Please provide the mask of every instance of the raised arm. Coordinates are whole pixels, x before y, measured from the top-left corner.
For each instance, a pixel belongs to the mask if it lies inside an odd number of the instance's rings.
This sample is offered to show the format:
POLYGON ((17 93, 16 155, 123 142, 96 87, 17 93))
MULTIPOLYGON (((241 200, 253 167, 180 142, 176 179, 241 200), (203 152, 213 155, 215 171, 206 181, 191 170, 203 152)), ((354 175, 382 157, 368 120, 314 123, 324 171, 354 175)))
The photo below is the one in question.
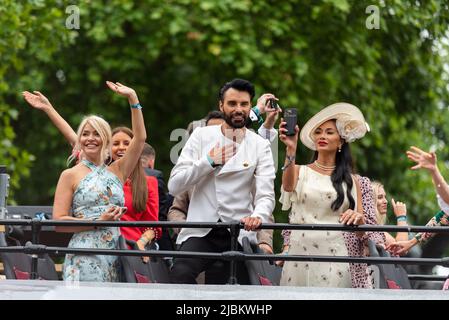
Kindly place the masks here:
POLYGON ((440 172, 437 165, 437 155, 433 152, 426 152, 414 146, 412 146, 409 151, 406 152, 408 158, 417 164, 410 169, 415 170, 422 168, 426 169, 430 172, 436 191, 445 202, 449 204, 449 187, 440 172))
POLYGON ((55 126, 63 135, 72 147, 74 146, 77 140, 77 136, 75 132, 67 122, 55 109, 49 101, 43 94, 38 91, 32 91, 35 93, 31 93, 25 90, 22 94, 25 100, 34 108, 45 112, 49 118, 55 126))
MULTIPOLYGON (((391 201, 393 209, 397 222, 397 226, 407 226, 407 209, 405 203, 399 202, 400 201, 396 202, 392 197, 391 201)), ((395 240, 398 241, 407 241, 408 239, 408 233, 406 232, 398 232, 396 235, 395 240)))
POLYGON ((294 136, 286 136, 285 133, 288 130, 284 127, 286 126, 286 122, 282 118, 279 128, 279 137, 282 142, 286 145, 286 156, 285 163, 282 169, 283 170, 282 183, 283 189, 287 192, 292 192, 295 188, 298 180, 299 174, 299 166, 296 166, 295 163, 296 151, 298 142, 299 126, 294 127, 296 132, 294 136))
POLYGON ((111 90, 127 98, 131 107, 132 129, 134 136, 124 156, 120 159, 116 161, 111 165, 111 169, 121 178, 123 182, 127 179, 137 164, 140 165, 139 161, 146 138, 146 131, 142 112, 136 92, 131 88, 124 85, 118 82, 115 83, 108 81, 106 83, 111 90))
POLYGON ((274 125, 278 118, 279 113, 283 111, 280 107, 276 109, 267 109, 266 112, 267 115, 265 120, 263 124, 259 127, 258 132, 259 135, 268 140, 269 140, 271 144, 277 137, 278 136, 278 132, 274 129, 274 125))

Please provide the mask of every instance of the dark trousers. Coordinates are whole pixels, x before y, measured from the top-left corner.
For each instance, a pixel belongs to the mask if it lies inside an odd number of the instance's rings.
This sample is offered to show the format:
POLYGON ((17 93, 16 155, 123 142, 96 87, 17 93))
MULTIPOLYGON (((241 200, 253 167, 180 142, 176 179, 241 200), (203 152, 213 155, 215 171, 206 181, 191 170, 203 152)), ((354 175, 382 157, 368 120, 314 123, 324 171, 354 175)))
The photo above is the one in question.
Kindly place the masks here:
POLYGON ((168 229, 164 229, 163 228, 161 237, 157 242, 159 246, 159 250, 163 250, 174 251, 175 249, 173 243, 167 230, 168 229))
MULTIPOLYGON (((212 229, 205 237, 192 237, 183 242, 179 250, 180 251, 205 252, 221 252, 230 250, 230 232, 225 228, 220 228, 216 229, 212 229)), ((202 271, 209 270, 217 260, 215 259, 193 258, 175 258, 173 267, 171 271, 171 283, 177 283, 196 284, 196 278, 202 271)), ((246 268, 243 261, 236 262, 237 280, 239 284, 249 284, 249 279, 246 268)), ((217 284, 226 284, 229 278, 230 265, 229 261, 223 261, 225 268, 221 269, 224 271, 222 275, 214 275, 214 282, 217 284)), ((238 250, 242 250, 240 244, 238 250)))

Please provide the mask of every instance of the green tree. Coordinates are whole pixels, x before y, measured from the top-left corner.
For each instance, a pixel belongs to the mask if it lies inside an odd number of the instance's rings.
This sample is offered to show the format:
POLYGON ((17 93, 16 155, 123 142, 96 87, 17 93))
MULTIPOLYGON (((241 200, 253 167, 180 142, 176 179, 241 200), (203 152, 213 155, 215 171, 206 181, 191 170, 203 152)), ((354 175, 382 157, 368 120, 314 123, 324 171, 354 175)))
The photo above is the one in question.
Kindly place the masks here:
MULTIPOLYGON (((9 0, 3 0, 0 4, 0 23, 2 27, 0 31, 0 153, 0 164, 7 166, 8 171, 11 175, 11 191, 10 198, 13 202, 21 197, 15 197, 15 193, 25 186, 20 184, 20 178, 30 177, 30 167, 35 158, 29 151, 21 138, 17 136, 23 134, 15 128, 14 123, 19 117, 21 100, 19 95, 24 88, 41 86, 46 72, 46 67, 51 61, 54 54, 61 50, 63 43, 70 43, 70 34, 64 26, 55 24, 54 21, 63 17, 63 10, 54 8, 46 8, 45 1, 34 1, 20 2, 9 0)), ((33 122, 33 119, 24 119, 20 121, 33 122)))

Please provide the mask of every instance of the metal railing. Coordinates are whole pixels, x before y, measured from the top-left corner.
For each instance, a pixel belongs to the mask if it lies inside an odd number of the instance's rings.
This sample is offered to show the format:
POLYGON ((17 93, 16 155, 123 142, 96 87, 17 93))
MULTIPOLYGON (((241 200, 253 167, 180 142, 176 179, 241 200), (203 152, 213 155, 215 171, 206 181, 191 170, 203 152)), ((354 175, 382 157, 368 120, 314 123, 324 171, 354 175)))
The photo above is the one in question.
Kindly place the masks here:
MULTIPOLYGON (((287 261, 332 262, 342 263, 395 264, 439 265, 449 267, 449 258, 406 258, 392 257, 388 258, 376 257, 321 256, 311 255, 259 254, 251 254, 238 251, 238 238, 243 225, 239 222, 226 223, 222 222, 213 223, 197 222, 168 222, 164 221, 154 222, 106 221, 71 221, 28 219, 0 219, 0 225, 10 225, 31 226, 32 241, 24 246, 16 246, 0 247, 0 252, 23 252, 32 256, 31 279, 38 279, 38 255, 46 253, 57 255, 68 254, 99 255, 133 256, 171 257, 218 259, 230 261, 230 272, 228 284, 237 284, 236 271, 236 261, 252 260, 287 261), (231 250, 220 253, 194 252, 190 251, 132 250, 93 249, 77 248, 55 247, 39 244, 39 235, 43 226, 86 226, 109 227, 138 227, 189 228, 228 228, 230 232, 231 244, 231 250)), ((260 229, 277 229, 327 231, 344 231, 348 232, 363 231, 387 231, 449 233, 449 227, 404 226, 406 227, 372 225, 350 226, 338 224, 322 224, 318 225, 277 223, 278 224, 262 224, 260 229)), ((416 275, 411 280, 429 280, 439 281, 444 279, 420 275, 416 275)))

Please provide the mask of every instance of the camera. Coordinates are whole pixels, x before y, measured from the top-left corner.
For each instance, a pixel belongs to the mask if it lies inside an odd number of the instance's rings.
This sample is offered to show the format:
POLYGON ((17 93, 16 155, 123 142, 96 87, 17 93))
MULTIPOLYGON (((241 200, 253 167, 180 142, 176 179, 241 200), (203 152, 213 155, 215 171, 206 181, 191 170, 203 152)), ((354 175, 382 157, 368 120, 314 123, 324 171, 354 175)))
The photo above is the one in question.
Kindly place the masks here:
POLYGON ((268 106, 272 109, 277 110, 279 107, 277 103, 276 99, 272 98, 268 99, 267 100, 267 106, 268 106))

